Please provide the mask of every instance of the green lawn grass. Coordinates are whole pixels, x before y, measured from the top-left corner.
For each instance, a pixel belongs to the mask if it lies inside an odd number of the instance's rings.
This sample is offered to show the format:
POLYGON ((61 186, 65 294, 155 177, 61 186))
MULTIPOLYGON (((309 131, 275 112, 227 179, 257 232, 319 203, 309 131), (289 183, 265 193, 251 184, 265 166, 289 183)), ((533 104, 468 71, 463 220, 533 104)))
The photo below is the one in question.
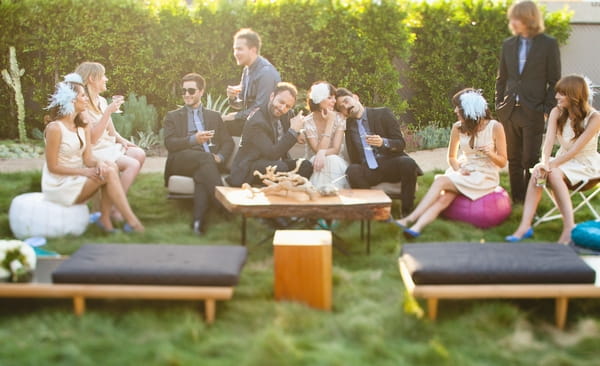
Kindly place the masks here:
MULTIPOLYGON (((350 244, 352 255, 344 256, 338 251, 333 252, 333 310, 329 312, 314 310, 300 304, 273 301, 273 263, 271 243, 256 244, 270 232, 257 220, 249 220, 249 257, 232 300, 218 303, 216 323, 209 327, 203 322, 203 305, 197 302, 169 301, 89 300, 85 315, 80 318, 73 316, 71 300, 0 299, 0 365, 382 365, 590 365, 598 362, 600 300, 571 300, 566 332, 554 328, 554 302, 550 300, 515 300, 441 301, 438 321, 434 322, 418 317, 414 304, 405 294, 396 263, 404 238, 394 225, 373 222, 371 255, 367 256, 360 238, 359 223, 343 222, 337 232, 350 244)), ((93 226, 82 236, 48 240, 47 248, 68 255, 85 243, 122 242, 192 244, 238 244, 240 239, 240 217, 226 218, 214 213, 209 218, 207 235, 199 239, 190 232, 190 202, 167 201, 161 174, 142 174, 131 188, 130 201, 147 228, 146 233, 106 235, 93 226)), ((418 241, 500 241, 516 227, 522 210, 516 206, 509 220, 496 228, 482 231, 467 224, 438 220, 425 229, 418 241)), ((39 191, 40 173, 0 174, 0 238, 12 238, 8 222, 8 208, 13 197, 24 192, 39 191)), ((562 226, 556 221, 540 225, 536 230, 535 241, 555 241, 562 226)), ((418 200, 432 182, 433 172, 419 179, 418 200)), ((590 215, 577 215, 577 222, 590 219, 590 215)), ((508 186, 504 175, 503 185, 508 186)))

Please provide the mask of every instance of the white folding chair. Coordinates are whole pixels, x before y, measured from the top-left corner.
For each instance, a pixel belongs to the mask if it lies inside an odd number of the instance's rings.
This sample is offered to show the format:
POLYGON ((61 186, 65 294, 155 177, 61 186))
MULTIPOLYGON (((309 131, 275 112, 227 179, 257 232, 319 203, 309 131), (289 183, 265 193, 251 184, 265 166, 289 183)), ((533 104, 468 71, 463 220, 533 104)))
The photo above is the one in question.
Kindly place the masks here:
MULTIPOLYGON (((588 207, 595 219, 600 221, 600 216, 597 210, 599 206, 596 204, 595 208, 591 201, 600 193, 600 177, 585 180, 573 186, 566 179, 567 187, 571 192, 570 197, 571 199, 578 194, 582 201, 572 209, 574 214, 580 209, 584 207, 588 207)), ((558 208, 553 192, 548 188, 544 186, 544 190, 555 206, 552 208, 542 216, 537 216, 533 225, 534 227, 541 223, 561 218, 561 214, 555 214, 558 208)))

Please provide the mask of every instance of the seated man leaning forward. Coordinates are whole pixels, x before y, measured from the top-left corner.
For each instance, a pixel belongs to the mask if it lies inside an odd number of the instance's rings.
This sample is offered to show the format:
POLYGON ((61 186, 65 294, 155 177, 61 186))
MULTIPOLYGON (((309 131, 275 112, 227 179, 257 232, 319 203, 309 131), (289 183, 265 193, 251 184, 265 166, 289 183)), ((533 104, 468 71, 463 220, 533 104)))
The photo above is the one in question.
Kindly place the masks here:
POLYGON ((200 75, 193 72, 182 77, 182 94, 185 106, 167 113, 164 123, 165 143, 168 153, 165 170, 165 184, 168 184, 168 180, 171 175, 180 175, 192 177, 195 185, 194 198, 194 218, 192 226, 195 233, 199 235, 203 233, 203 221, 205 214, 213 202, 215 186, 223 185, 220 173, 225 170, 226 162, 234 148, 234 142, 223 123, 220 114, 202 107, 201 100, 205 86, 205 79, 200 75))
MULTIPOLYGON (((268 104, 259 107, 249 117, 244 126, 239 150, 234 159, 231 169, 231 175, 226 178, 229 185, 239 187, 244 183, 255 184, 261 184, 260 179, 254 175, 254 170, 264 174, 268 166, 276 166, 276 171, 281 172, 293 171, 296 167, 297 160, 291 159, 288 153, 291 148, 296 144, 300 131, 303 126, 303 117, 301 113, 291 119, 291 108, 295 105, 297 94, 297 88, 289 83, 279 82, 270 97, 268 104)), ((301 164, 297 173, 306 178, 310 178, 312 171, 312 164, 305 159, 301 164)))
POLYGON ((389 108, 365 108, 360 102, 358 96, 344 88, 338 88, 336 92, 336 109, 347 118, 346 143, 350 164, 346 171, 351 188, 366 189, 383 182, 401 182, 401 207, 403 216, 411 212, 414 204, 417 176, 424 174, 415 161, 404 152, 405 142, 398 122, 389 108))

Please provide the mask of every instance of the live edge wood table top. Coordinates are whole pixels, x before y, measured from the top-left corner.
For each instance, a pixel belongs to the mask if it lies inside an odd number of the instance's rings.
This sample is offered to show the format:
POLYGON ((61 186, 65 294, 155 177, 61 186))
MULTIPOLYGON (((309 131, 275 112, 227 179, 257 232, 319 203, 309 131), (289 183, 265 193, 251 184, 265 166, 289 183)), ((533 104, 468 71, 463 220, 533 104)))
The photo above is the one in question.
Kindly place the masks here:
MULTIPOLYGON (((389 219, 391 210, 392 201, 383 190, 365 189, 344 189, 339 191, 338 195, 332 196, 322 196, 315 200, 299 200, 291 197, 276 195, 265 195, 261 193, 255 193, 239 188, 217 186, 215 194, 217 199, 229 212, 242 215, 241 244, 246 246, 246 217, 265 218, 290 217, 299 217, 313 219, 340 220, 354 220, 361 221, 361 238, 366 239, 367 254, 370 252, 370 220, 384 221, 389 219), (367 235, 363 237, 363 225, 366 221, 367 235)), ((334 238, 338 236, 332 232, 334 238)), ((302 199, 305 195, 299 194, 302 199)), ((294 197, 298 197, 297 193, 294 197)))
POLYGON ((392 201, 382 190, 360 189, 346 189, 340 190, 337 196, 323 196, 315 200, 299 200, 284 196, 272 195, 267 196, 262 193, 256 193, 253 197, 250 191, 239 188, 218 186, 216 190, 216 197, 229 212, 243 215, 247 217, 261 217, 265 218, 284 217, 298 217, 345 220, 387 220, 390 215, 392 201))

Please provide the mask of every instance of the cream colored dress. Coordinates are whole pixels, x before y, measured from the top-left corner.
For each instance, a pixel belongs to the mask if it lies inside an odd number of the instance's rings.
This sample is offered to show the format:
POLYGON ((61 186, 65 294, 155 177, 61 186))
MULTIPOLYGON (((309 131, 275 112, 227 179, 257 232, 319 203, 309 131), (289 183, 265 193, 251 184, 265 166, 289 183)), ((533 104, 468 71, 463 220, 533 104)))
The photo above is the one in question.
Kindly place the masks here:
MULTIPOLYGON (((595 136, 584 146, 580 152, 571 159, 558 167, 564 174, 572 185, 574 185, 584 180, 592 178, 600 177, 600 155, 597 150, 599 134, 597 131, 595 136)), ((568 152, 572 147, 576 140, 573 140, 574 132, 570 118, 568 119, 563 129, 562 134, 557 134, 557 139, 560 145, 560 147, 556 154, 556 158, 568 152)), ((598 111, 592 110, 586 117, 583 123, 585 129, 592 115, 598 113, 598 111)))
MULTIPOLYGON (((75 175, 63 175, 51 173, 48 169, 46 163, 44 163, 42 174, 42 191, 46 200, 66 206, 73 205, 81 192, 88 177, 75 175)), ((61 141, 59 146, 58 159, 58 165, 70 168, 81 168, 85 167, 83 160, 83 154, 85 147, 85 130, 79 126, 76 133, 68 129, 62 122, 58 121, 61 131, 61 141), (81 139, 81 147, 78 135, 81 139)))
MULTIPOLYGON (((478 148, 488 145, 494 145, 493 129, 497 121, 491 119, 485 128, 477 133, 474 142, 474 147, 470 148, 470 136, 460 133, 459 141, 460 149, 462 153, 458 160, 461 167, 470 171, 470 175, 463 175, 460 171, 456 171, 451 167, 447 169, 444 175, 450 179, 460 193, 472 200, 480 198, 494 191, 499 184, 499 167, 493 163, 489 157, 481 152, 477 151, 478 148)), ((460 121, 455 123, 460 126, 460 121)))
MULTIPOLYGON (((116 142, 116 136, 110 136, 108 129, 105 129, 100 137, 92 147, 92 153, 95 159, 103 161, 107 161, 114 162, 124 155, 125 149, 123 145, 116 142)), ((97 113, 89 109, 87 111, 89 116, 92 117, 91 125, 96 125, 100 120, 102 116, 103 112, 97 113)), ((104 111, 107 107, 107 102, 105 98, 99 96, 98 104, 100 111, 104 111)))
MULTIPOLYGON (((310 178, 310 182, 317 188, 323 186, 331 184, 336 179, 344 176, 349 163, 339 154, 326 155, 325 164, 322 170, 318 172, 314 171, 310 178)), ((312 112, 304 118, 304 124, 305 134, 307 138, 316 138, 319 145, 322 137, 318 133, 312 112)), ((336 117, 333 123, 329 148, 333 147, 333 137, 338 130, 346 131, 346 121, 341 114, 336 113, 336 117)), ((307 142, 305 145, 305 157, 313 164, 316 154, 307 142)), ((343 178, 333 183, 338 189, 350 188, 347 178, 343 178)))

